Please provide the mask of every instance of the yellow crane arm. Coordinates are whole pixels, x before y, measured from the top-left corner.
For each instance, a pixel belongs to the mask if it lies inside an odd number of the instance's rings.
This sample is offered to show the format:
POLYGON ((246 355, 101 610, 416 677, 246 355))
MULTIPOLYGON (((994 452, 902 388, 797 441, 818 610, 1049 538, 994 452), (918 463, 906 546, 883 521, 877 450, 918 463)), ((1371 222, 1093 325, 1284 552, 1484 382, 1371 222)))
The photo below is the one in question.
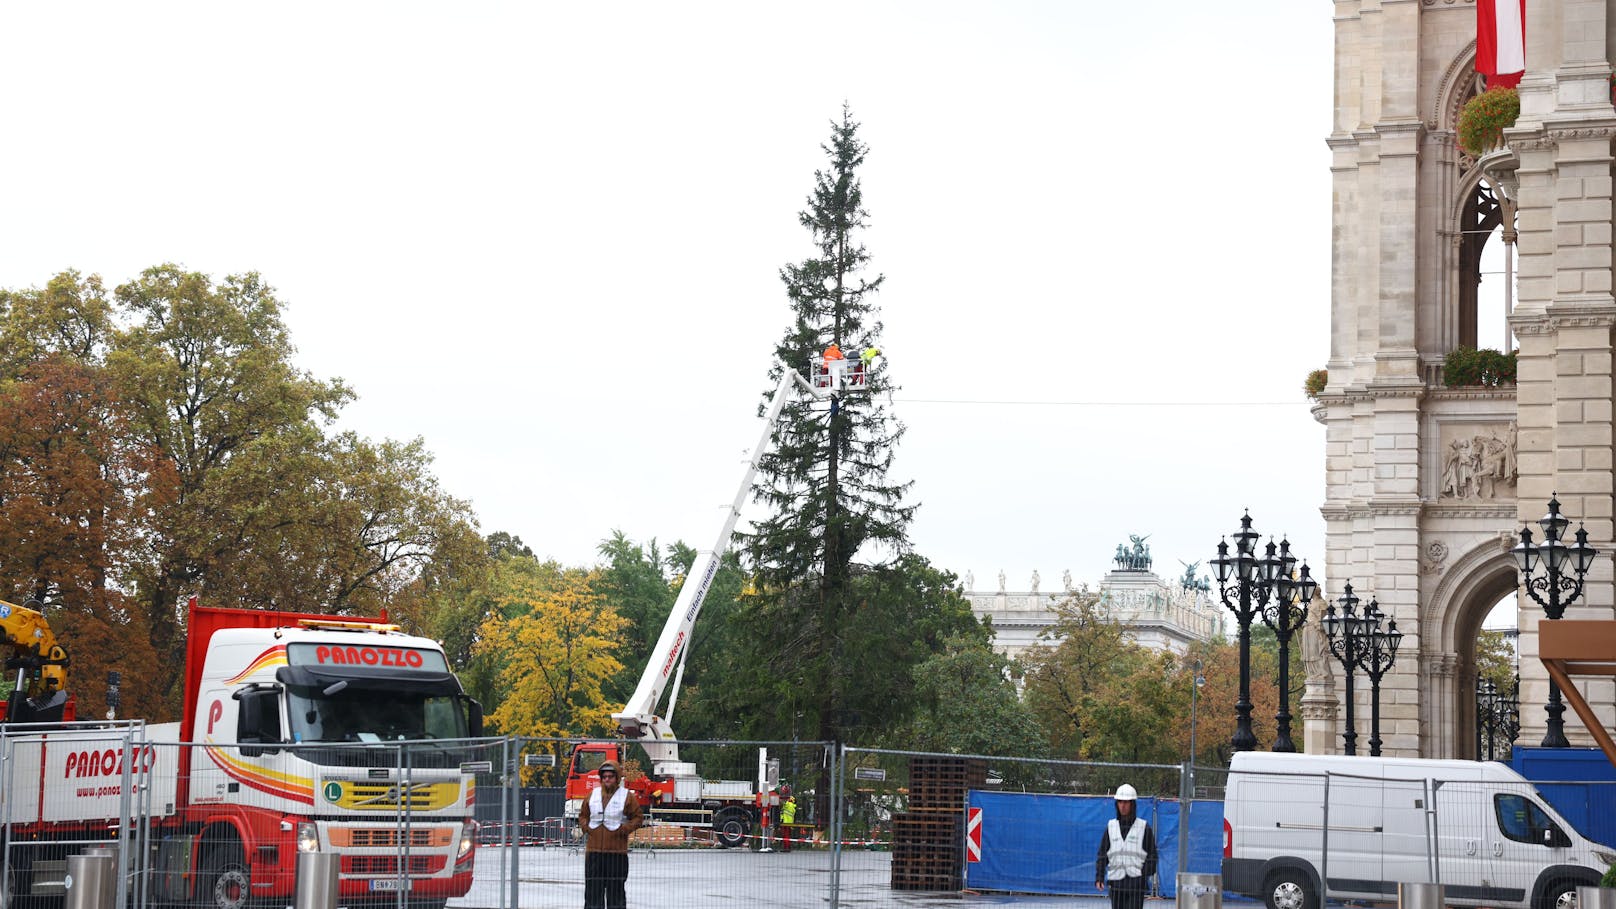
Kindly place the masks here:
POLYGON ((57 641, 42 613, 34 609, 0 600, 0 644, 9 644, 16 652, 16 665, 7 668, 23 668, 37 674, 44 692, 65 690, 68 655, 57 641))

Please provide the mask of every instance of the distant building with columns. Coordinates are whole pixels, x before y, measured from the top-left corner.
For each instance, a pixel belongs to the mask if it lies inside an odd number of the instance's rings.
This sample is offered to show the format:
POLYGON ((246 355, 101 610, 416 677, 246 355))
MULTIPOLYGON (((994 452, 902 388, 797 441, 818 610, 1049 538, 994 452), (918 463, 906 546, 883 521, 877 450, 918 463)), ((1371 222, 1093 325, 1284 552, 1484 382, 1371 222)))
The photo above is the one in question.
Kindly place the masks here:
MULTIPOLYGON (((1102 613, 1121 622, 1134 642, 1151 649, 1184 653, 1192 643, 1215 639, 1225 634, 1225 611, 1210 593, 1206 579, 1193 577, 1193 568, 1180 580, 1165 581, 1150 569, 1149 549, 1139 541, 1133 551, 1119 546, 1116 568, 1106 573, 1097 588, 1102 613)), ((990 620, 995 631, 994 648, 1014 658, 1038 644, 1058 644, 1058 640, 1044 641, 1039 636, 1058 622, 1057 604, 1076 593, 1069 571, 1063 573, 1061 589, 1050 592, 1041 590, 1041 579, 1035 570, 1027 590, 1007 591, 1005 575, 1000 571, 996 592, 974 590, 974 574, 967 572, 965 596, 977 618, 990 620)))

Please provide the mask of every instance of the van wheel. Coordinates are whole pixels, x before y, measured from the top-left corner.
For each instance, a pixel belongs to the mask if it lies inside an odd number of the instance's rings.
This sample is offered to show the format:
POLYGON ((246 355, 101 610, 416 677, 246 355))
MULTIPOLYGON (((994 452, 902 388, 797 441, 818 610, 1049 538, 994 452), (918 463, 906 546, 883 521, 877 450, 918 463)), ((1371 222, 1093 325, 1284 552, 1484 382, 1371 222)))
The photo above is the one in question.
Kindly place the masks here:
POLYGON ((1317 909, 1317 896, 1307 875, 1297 868, 1282 868, 1271 873, 1266 880, 1263 889, 1267 909, 1317 909))
POLYGON ((1541 905, 1543 909, 1578 909, 1579 903, 1576 890, 1578 883, 1572 880, 1559 880, 1550 885, 1546 890, 1541 905))

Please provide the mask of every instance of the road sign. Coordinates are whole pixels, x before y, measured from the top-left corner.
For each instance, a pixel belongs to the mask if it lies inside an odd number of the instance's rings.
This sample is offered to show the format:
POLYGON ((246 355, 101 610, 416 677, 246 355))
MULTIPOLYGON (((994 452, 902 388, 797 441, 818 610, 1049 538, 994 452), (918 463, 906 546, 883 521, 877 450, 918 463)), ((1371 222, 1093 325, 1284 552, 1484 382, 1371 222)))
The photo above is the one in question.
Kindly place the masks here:
POLYGON ((981 862, 982 846, 982 808, 970 808, 968 813, 967 830, 967 862, 981 862))
POLYGON ((886 781, 886 771, 881 768, 865 768, 861 767, 854 769, 854 777, 856 780, 875 781, 886 781))

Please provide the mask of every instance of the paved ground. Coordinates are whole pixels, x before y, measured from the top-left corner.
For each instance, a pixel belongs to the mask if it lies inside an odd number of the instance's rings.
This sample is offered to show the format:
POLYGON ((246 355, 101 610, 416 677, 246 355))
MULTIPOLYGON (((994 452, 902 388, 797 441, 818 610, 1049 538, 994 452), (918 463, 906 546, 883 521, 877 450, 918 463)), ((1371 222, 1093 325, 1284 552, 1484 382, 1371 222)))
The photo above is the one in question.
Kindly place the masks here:
MULTIPOLYGON (((742 850, 659 850, 649 853, 636 850, 632 857, 628 893, 632 909, 718 909, 752 907, 775 909, 821 909, 830 905, 831 883, 829 852, 800 850, 789 853, 761 853, 742 850)), ((913 909, 1012 906, 1018 909, 1103 909, 1110 904, 1103 895, 1073 896, 1018 896, 1002 894, 929 894, 892 891, 890 884, 890 852, 849 851, 844 853, 838 906, 854 909, 913 909)), ((518 906, 522 909, 577 909, 582 906, 582 853, 568 847, 526 847, 520 850, 518 906)), ((509 905, 506 850, 482 847, 477 858, 477 881, 468 897, 450 902, 451 909, 495 909, 509 905)), ((1150 900, 1146 909, 1167 909, 1173 901, 1150 900)))

